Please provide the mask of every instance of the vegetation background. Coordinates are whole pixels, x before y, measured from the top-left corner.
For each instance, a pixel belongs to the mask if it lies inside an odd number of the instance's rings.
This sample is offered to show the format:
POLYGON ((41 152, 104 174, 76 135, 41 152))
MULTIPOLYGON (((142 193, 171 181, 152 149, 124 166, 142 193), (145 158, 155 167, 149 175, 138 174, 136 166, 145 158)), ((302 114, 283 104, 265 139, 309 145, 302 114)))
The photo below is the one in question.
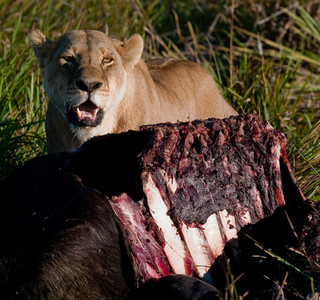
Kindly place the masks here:
POLYGON ((204 66, 215 78, 224 96, 235 108, 239 113, 256 113, 287 135, 288 143, 287 150, 297 178, 304 193, 309 199, 320 200, 320 145, 319 141, 320 127, 320 75, 320 0, 305 1, 283 0, 233 0, 221 1, 189 0, 156 0, 152 1, 138 0, 75 0, 69 1, 39 0, 0 0, 0 179, 4 179, 13 171, 29 159, 46 153, 44 121, 48 101, 43 92, 41 75, 28 38, 28 33, 34 28, 39 28, 52 40, 70 29, 94 29, 103 31, 114 37, 125 39, 135 33, 141 34, 145 41, 144 59, 159 56, 170 56, 190 59, 204 66))
POLYGON ((134 33, 140 33, 145 41, 145 49, 144 58, 159 56, 171 56, 191 59, 203 65, 216 79, 225 98, 241 113, 256 113, 282 131, 288 137, 288 150, 297 177, 304 192, 308 197, 316 200, 320 199, 319 161, 320 147, 318 142, 319 134, 319 113, 320 22, 319 18, 320 1, 264 0, 230 0, 226 1, 180 0, 176 1, 164 0, 147 1, 141 0, 75 0, 71 1, 35 0, 1 0, 0 5, 0 178, 4 178, 18 166, 33 157, 46 153, 44 122, 47 103, 41 84, 41 75, 28 39, 28 34, 32 28, 40 28, 49 38, 54 39, 70 29, 93 29, 100 30, 124 40, 134 33))

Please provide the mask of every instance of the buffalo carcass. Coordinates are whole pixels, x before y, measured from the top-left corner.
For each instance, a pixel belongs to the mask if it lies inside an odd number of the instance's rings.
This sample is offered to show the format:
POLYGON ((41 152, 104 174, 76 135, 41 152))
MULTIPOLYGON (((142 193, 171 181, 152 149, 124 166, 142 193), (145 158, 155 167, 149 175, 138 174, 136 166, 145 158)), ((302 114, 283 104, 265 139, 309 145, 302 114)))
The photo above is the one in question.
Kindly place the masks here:
MULTIPOLYGON (((283 227, 273 234, 273 244, 286 246, 287 232, 280 216, 284 206, 295 214, 297 210, 304 211, 296 223, 299 227, 309 211, 304 198, 294 179, 285 151, 286 144, 285 137, 255 115, 245 115, 221 120, 213 119, 188 123, 162 124, 142 127, 140 132, 133 131, 94 138, 75 151, 50 155, 32 160, 2 184, 1 192, 3 196, 1 214, 3 245, 1 249, 1 265, 3 277, 0 284, 3 297, 56 299, 60 297, 66 299, 76 297, 80 299, 108 297, 122 300, 131 291, 148 293, 148 285, 167 285, 171 291, 184 287, 185 292, 176 299, 189 299, 190 291, 183 282, 189 282, 198 278, 220 287, 226 266, 223 252, 230 253, 235 262, 235 269, 242 270, 250 257, 245 253, 250 253, 248 246, 240 237, 239 232, 265 238, 271 227, 283 227)), ((201 282, 205 294, 219 296, 217 290, 201 282)), ((243 286, 244 291, 248 290, 254 298, 256 286, 243 286)), ((265 295, 270 295, 269 286, 265 288, 265 295)), ((247 279, 252 275, 248 269, 247 279)))

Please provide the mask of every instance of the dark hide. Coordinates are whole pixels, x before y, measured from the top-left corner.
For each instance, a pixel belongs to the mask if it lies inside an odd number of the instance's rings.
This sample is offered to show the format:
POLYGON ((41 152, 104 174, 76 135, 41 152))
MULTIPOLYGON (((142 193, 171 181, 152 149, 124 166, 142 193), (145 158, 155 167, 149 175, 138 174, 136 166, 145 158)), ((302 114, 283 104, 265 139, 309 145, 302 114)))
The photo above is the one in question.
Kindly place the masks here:
POLYGON ((149 300, 147 299, 158 300, 166 299, 168 300, 172 299, 179 300, 193 300, 197 299, 202 300, 221 300, 223 299, 219 291, 214 287, 198 279, 191 277, 183 275, 172 275, 163 277, 158 280, 151 280, 147 282, 139 289, 134 291, 128 296, 126 300, 149 300))
POLYGON ((2 190, 0 229, 2 238, 0 254, 0 299, 123 299, 133 284, 133 275, 130 264, 127 259, 126 250, 113 211, 103 195, 93 189, 84 187, 79 178, 67 172, 61 171, 61 166, 65 161, 65 156, 57 156, 45 157, 31 161, 10 179, 2 190))

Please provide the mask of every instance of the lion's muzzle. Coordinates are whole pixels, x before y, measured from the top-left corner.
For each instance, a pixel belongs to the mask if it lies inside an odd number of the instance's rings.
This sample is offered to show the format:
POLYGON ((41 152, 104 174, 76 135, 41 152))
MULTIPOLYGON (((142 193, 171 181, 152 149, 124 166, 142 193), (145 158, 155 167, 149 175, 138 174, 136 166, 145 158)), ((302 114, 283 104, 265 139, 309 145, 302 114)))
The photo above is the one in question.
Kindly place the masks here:
POLYGON ((94 81, 86 80, 79 77, 74 83, 76 87, 80 90, 88 93, 88 100, 80 105, 76 106, 70 106, 72 105, 67 106, 67 115, 69 120, 73 125, 78 126, 86 126, 95 127, 99 125, 102 120, 103 114, 102 110, 93 103, 90 99, 90 95, 101 87, 103 83, 99 81, 94 81))

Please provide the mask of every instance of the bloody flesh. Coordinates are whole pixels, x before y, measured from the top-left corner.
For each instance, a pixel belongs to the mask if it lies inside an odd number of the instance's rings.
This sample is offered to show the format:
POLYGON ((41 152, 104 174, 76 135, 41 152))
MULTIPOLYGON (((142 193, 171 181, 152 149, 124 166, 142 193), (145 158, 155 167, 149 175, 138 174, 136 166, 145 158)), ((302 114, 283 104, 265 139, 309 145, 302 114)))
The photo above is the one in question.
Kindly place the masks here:
MULTIPOLYGON (((277 208, 286 204, 282 181, 282 164, 285 168, 302 201, 304 198, 295 181, 286 154, 286 140, 282 133, 272 128, 270 124, 253 115, 246 115, 220 120, 214 119, 184 123, 143 126, 140 131, 152 131, 154 135, 148 148, 139 155, 141 166, 141 174, 144 197, 137 205, 130 205, 130 210, 126 208, 132 199, 126 197, 126 204, 116 207, 116 214, 124 216, 119 219, 123 228, 130 227, 130 219, 140 219, 139 223, 143 228, 138 235, 153 235, 151 244, 161 240, 161 251, 153 258, 160 260, 162 265, 169 265, 172 273, 191 275, 204 276, 218 256, 222 254, 225 245, 231 240, 237 238, 238 231, 247 224, 253 224, 264 218, 272 215, 277 208), (152 220, 154 225, 151 231, 146 224, 146 220, 152 220), (144 214, 143 219, 139 210, 143 207, 144 214)), ((134 261, 142 281, 164 275, 154 262, 151 269, 141 268, 143 264, 151 265, 143 256, 138 255, 134 261)), ((129 247, 135 254, 140 253, 133 242, 128 242, 129 247)), ((134 239, 131 233, 126 232, 129 241, 134 239)))

